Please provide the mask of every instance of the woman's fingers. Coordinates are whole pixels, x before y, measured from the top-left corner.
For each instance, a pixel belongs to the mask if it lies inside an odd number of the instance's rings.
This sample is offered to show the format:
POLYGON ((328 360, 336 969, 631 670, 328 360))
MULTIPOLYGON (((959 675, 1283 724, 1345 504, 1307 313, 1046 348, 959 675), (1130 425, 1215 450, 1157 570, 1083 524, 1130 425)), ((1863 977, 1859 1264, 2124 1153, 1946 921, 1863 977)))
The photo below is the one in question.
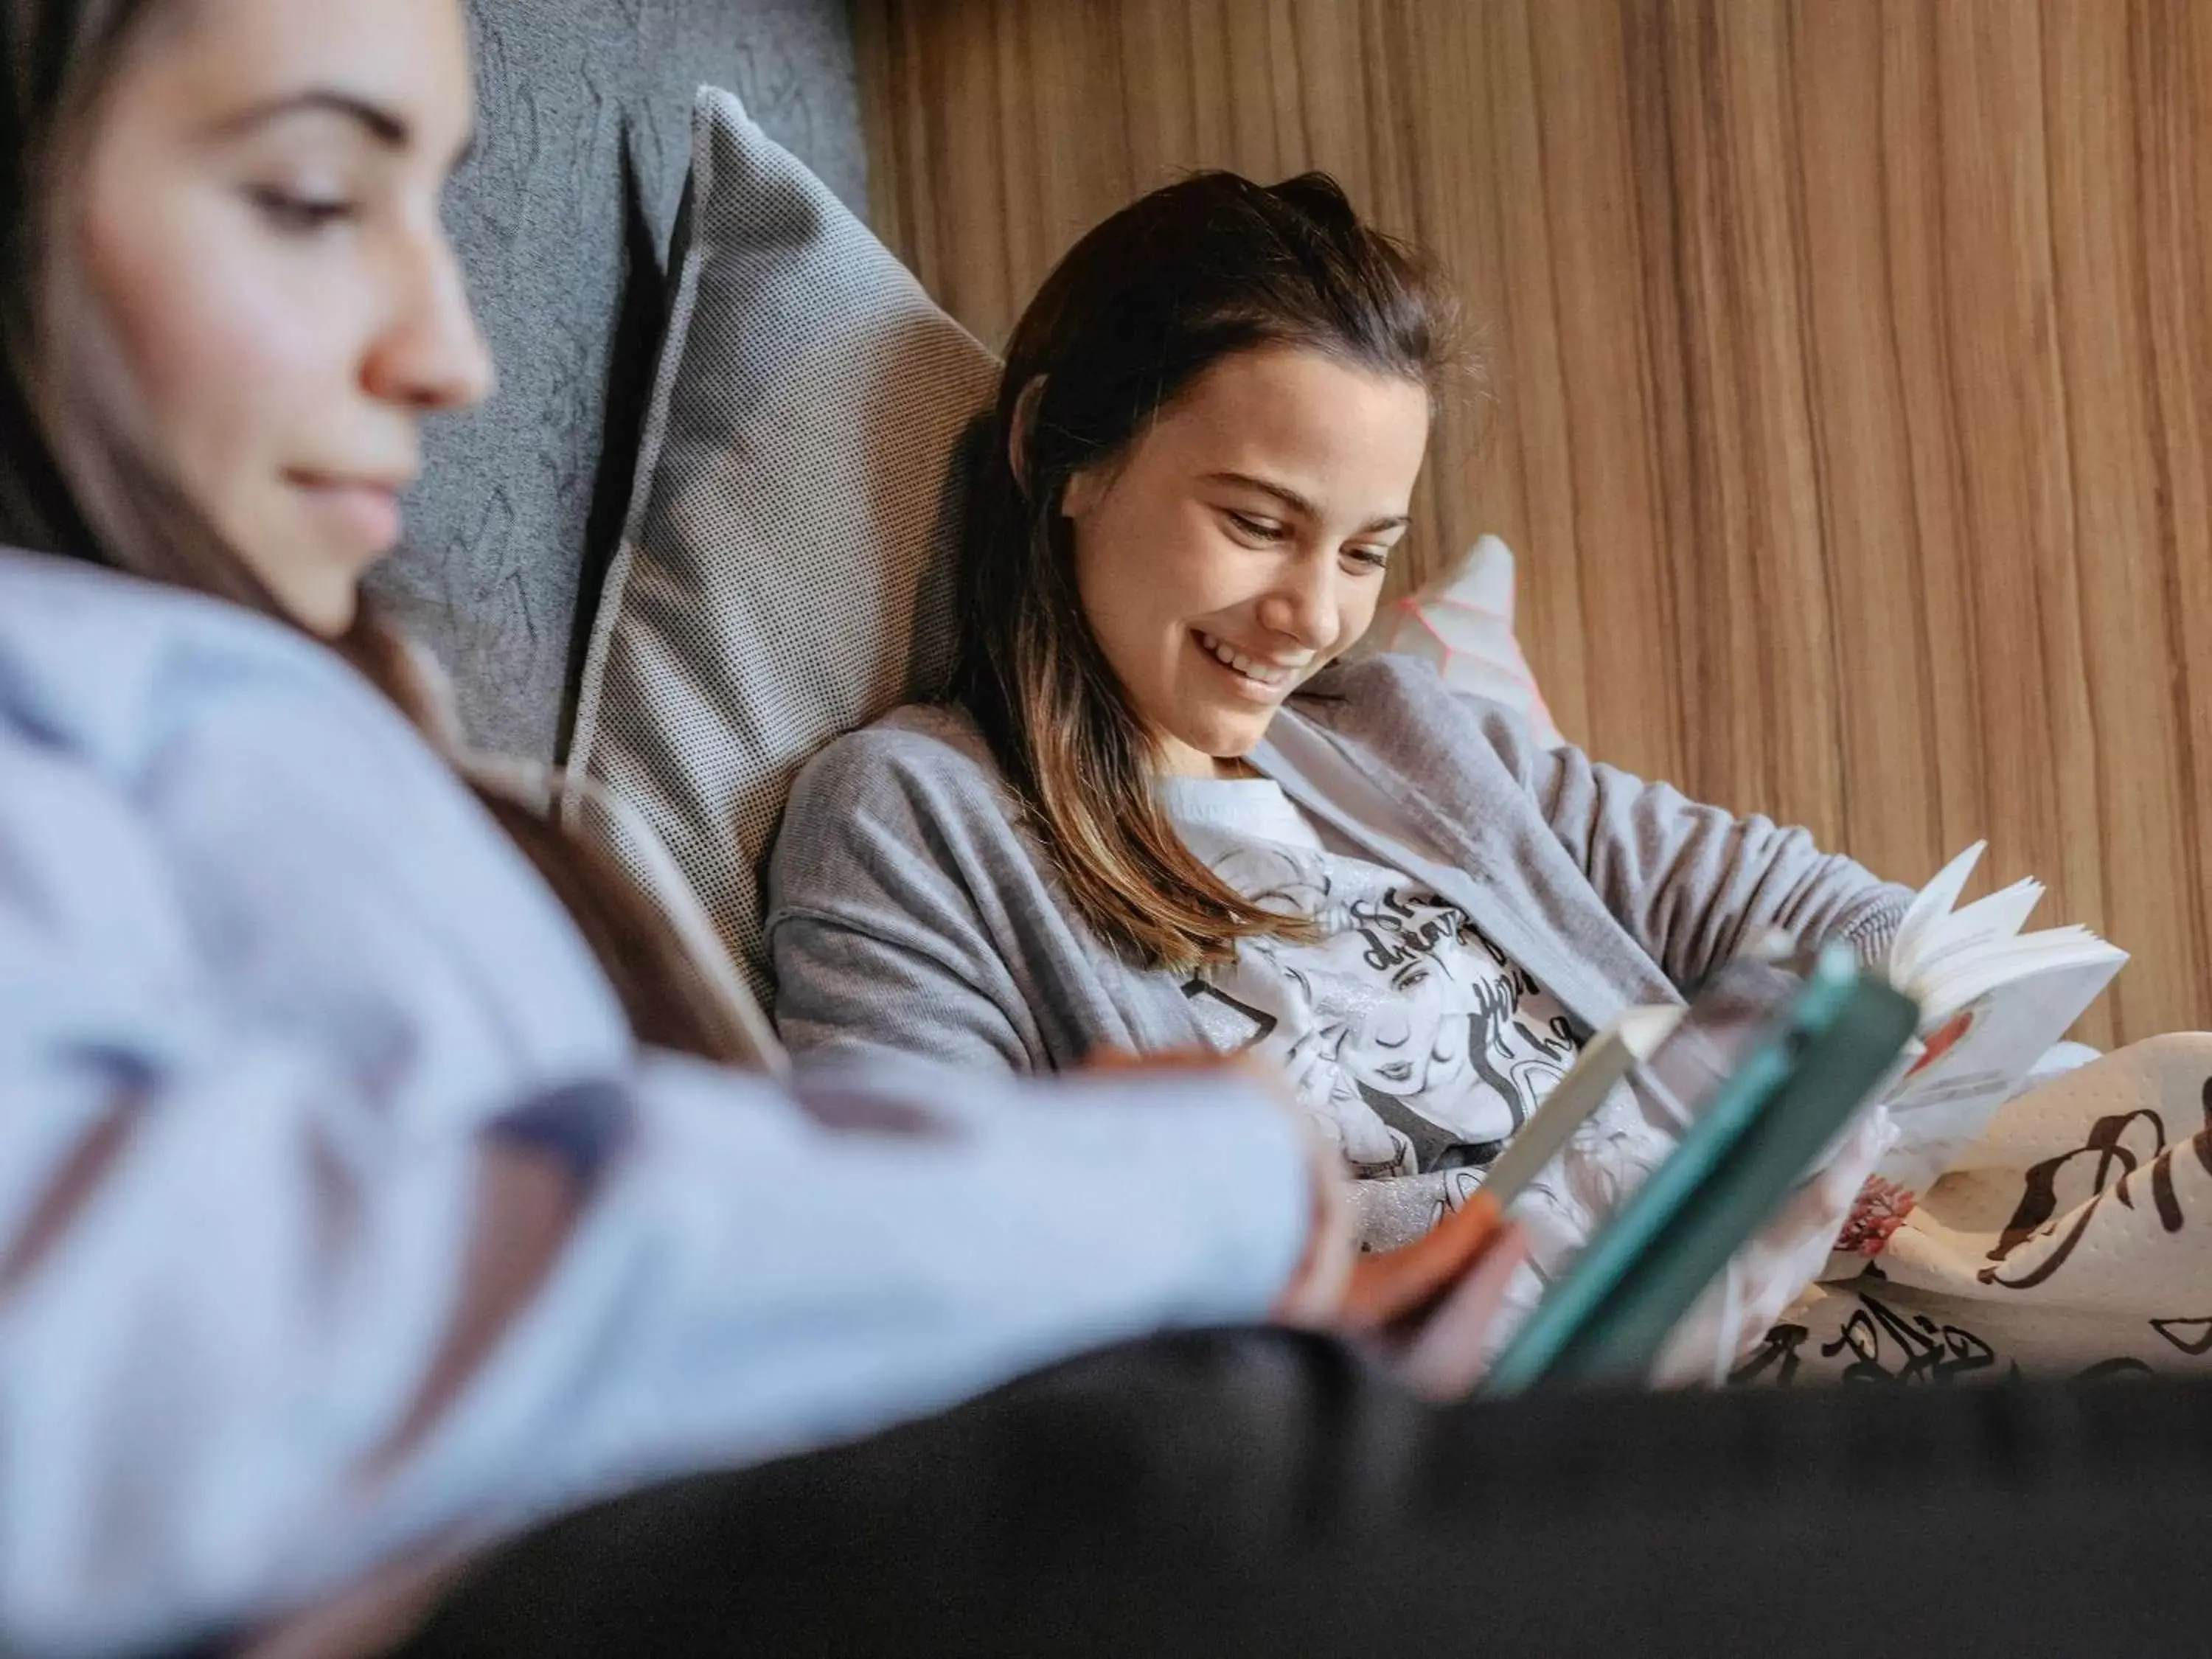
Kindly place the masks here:
POLYGON ((1488 1194, 1478 1191, 1459 1210, 1447 1214, 1422 1238, 1396 1249, 1363 1255, 1352 1266, 1339 1328, 1351 1334, 1376 1334, 1413 1316, 1458 1280, 1495 1238, 1502 1223, 1498 1207, 1488 1194))
POLYGON ((1479 1381, 1495 1347, 1490 1337, 1514 1275, 1528 1255, 1528 1237, 1518 1226, 1506 1225, 1496 1231, 1476 1263, 1440 1301, 1396 1357, 1395 1368, 1401 1378, 1412 1390, 1431 1399, 1444 1400, 1461 1397, 1479 1381))
POLYGON ((1339 1330, 1357 1245, 1353 1220, 1343 1177, 1333 1154, 1324 1160, 1317 1152, 1314 1159, 1313 1215, 1306 1249, 1297 1269, 1272 1308, 1269 1317, 1276 1323, 1318 1331, 1339 1330))

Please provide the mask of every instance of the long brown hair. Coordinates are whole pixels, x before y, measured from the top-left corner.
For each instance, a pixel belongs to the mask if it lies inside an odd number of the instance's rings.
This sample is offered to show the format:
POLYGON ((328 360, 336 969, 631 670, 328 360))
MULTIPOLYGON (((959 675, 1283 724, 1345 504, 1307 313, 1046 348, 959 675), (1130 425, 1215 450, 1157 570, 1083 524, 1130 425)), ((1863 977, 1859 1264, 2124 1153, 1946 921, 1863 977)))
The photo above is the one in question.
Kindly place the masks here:
MULTIPOLYGON (((123 55, 169 0, 0 0, 0 544, 93 560, 144 578, 222 598, 289 624, 282 605, 165 474, 137 436, 109 333, 80 284, 63 276, 63 217, 80 176, 93 111, 123 55)), ((614 986, 641 1041, 739 1063, 757 1057, 742 1018, 669 925, 607 854, 493 787, 471 787, 568 908, 614 986)), ((453 757, 450 725, 436 687, 365 599, 348 635, 329 643, 386 693, 440 751, 453 757)))
POLYGON ((951 693, 978 723, 1074 902, 1097 932, 1150 965, 1182 969, 1230 959, 1243 937, 1308 937, 1310 923, 1257 907, 1212 874, 1184 846, 1152 789, 1153 745, 1092 635, 1079 601, 1062 497, 1072 476, 1111 461, 1206 370, 1233 354, 1269 344, 1298 345, 1437 390, 1452 367, 1449 307, 1421 254, 1364 224, 1332 178, 1313 172, 1266 187, 1229 172, 1203 172, 1147 194, 1087 233, 1049 275, 1013 331, 991 428, 969 492, 957 592, 959 637, 951 693))

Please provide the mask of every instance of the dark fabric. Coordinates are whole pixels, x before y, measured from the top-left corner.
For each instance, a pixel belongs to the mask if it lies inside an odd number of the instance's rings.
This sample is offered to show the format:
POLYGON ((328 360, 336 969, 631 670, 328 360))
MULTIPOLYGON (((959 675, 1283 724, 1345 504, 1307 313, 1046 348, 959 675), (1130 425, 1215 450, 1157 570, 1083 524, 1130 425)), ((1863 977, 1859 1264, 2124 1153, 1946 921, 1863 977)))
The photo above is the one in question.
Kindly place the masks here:
POLYGON ((506 752, 551 759, 562 732, 590 607, 623 516, 665 299, 665 256, 688 165, 692 97, 702 82, 737 90, 757 121, 820 174, 848 204, 863 211, 863 161, 849 27, 843 0, 470 0, 479 106, 477 147, 453 182, 447 215, 501 379, 485 410, 433 424, 423 477, 409 504, 408 544, 370 582, 402 623, 431 646, 455 678, 464 724, 477 742, 506 752))
POLYGON ((1029 1655, 1838 1655, 1919 1651, 1950 1659, 2028 1653, 2198 1654, 2212 1644, 2212 1578, 2199 1565, 2212 1510, 2212 1389, 2172 1382, 1553 1398, 1434 1410, 1412 1404, 1330 1344, 1278 1334, 1224 1334, 1145 1342, 1057 1369, 946 1415, 843 1449, 662 1487, 575 1516, 489 1559, 405 1650, 407 1656, 939 1653, 1029 1655))

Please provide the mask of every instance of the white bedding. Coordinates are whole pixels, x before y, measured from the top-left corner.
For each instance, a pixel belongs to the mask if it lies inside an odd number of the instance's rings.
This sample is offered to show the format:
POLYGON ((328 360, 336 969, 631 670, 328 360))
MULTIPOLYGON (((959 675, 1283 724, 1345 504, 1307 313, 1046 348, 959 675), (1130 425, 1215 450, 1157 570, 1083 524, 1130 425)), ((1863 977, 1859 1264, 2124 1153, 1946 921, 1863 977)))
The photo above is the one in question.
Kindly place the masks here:
POLYGON ((1734 1373, 1737 1380, 1785 1383, 1826 1380, 1935 1385, 2021 1372, 2050 1375, 2212 1371, 2212 1033, 2180 1033, 2146 1040, 2045 1082, 2002 1107, 1986 1131, 1927 1193, 1913 1200, 1862 1277, 1816 1287, 1790 1310, 1734 1373))

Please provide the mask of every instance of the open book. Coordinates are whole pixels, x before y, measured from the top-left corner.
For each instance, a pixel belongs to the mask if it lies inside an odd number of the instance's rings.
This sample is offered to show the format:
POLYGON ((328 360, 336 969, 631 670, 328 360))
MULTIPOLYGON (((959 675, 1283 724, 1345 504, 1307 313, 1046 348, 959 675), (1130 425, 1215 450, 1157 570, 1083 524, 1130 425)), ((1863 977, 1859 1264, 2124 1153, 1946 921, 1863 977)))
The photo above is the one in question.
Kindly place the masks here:
POLYGON ((1924 1190, 1983 1130, 1999 1106, 2018 1091, 2037 1062, 2067 1032, 2128 960, 2126 953, 2077 925, 2027 933, 2021 931, 2044 893, 2040 882, 2024 880, 1961 908, 1954 908, 1986 844, 1978 842, 1953 860, 1915 899, 1900 926, 1887 963, 1890 979, 1923 1007, 1920 1033, 1903 1074, 1882 1095, 1900 1132, 1900 1142, 1882 1162, 1876 1176, 1914 1195, 1924 1190))
MULTIPOLYGON (((1959 909, 1956 902, 1984 847, 1979 842, 1956 858, 1915 898, 1901 923, 1886 967, 1890 981, 1921 1006, 1920 1028, 1888 1082, 1874 1092, 1889 1109, 1899 1137, 1876 1167, 1838 1249, 1850 1255, 1878 1255, 1898 1220, 1984 1132, 1999 1107, 2021 1090, 2033 1070, 2126 963, 2127 954, 2078 926, 2023 934, 2021 930, 2045 890, 2029 879, 1959 909)), ((1633 1066, 1650 1059, 1683 1018, 1682 1006, 1632 1007, 1585 1045, 1581 1058, 1492 1167, 1489 1176, 1504 1202, 1565 1146, 1633 1066)))
MULTIPOLYGON (((2078 926, 2025 934, 2021 931, 2044 890, 2028 880, 1961 908, 1956 902, 1984 848, 1978 844, 1953 861, 1909 905, 1885 966, 1891 981, 1918 1005, 1918 1034, 1865 1097, 1885 1102, 1899 1137, 1875 1164, 1835 1241, 1823 1277, 1849 1277, 1881 1253, 1921 1194, 1960 1159, 2127 960, 2126 954, 2078 926)), ((1616 1087, 1633 1068, 1668 1052, 1663 1097, 1690 1113, 1739 1071, 1747 1034, 1768 1031, 1773 1012, 1753 999, 1716 997, 1718 981, 1700 994, 1695 1012, 1677 1006, 1631 1008, 1585 1044, 1579 1060, 1487 1170, 1484 1186, 1529 1228, 1534 1276, 1547 1283, 1560 1277, 1606 1218, 1580 1206, 1592 1188, 1632 1192, 1666 1152, 1623 1132, 1645 1110, 1670 1102, 1638 1100, 1623 1120, 1616 1087), (1558 1176, 1550 1169, 1572 1146, 1582 1164, 1558 1176)), ((1784 1276, 1810 1274, 1819 1263, 1786 1255, 1768 1262, 1784 1276)))

